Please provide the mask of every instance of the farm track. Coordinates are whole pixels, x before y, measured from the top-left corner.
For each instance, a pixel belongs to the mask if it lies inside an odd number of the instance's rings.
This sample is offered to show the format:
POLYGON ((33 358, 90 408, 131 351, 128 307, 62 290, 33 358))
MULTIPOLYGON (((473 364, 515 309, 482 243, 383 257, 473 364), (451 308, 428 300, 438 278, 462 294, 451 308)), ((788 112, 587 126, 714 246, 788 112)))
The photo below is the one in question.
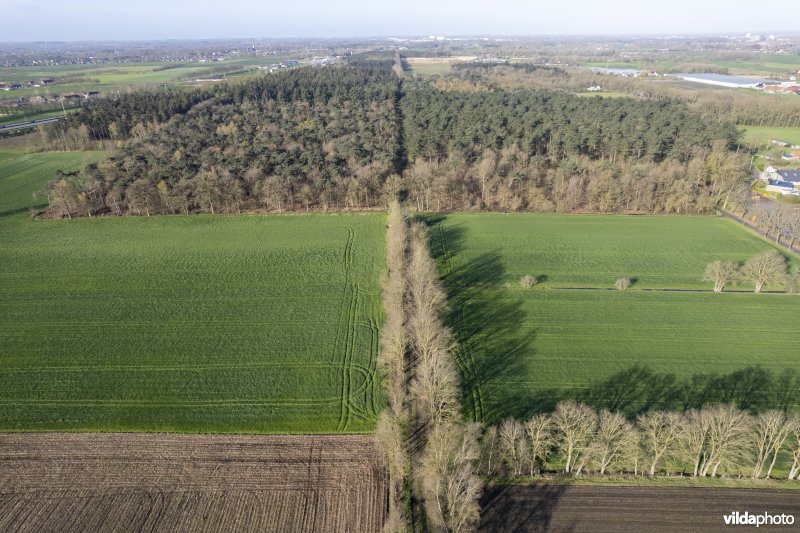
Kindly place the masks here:
POLYGON ((385 515, 386 479, 384 471, 376 465, 371 436, 223 436, 219 435, 18 433, 0 435, 0 531, 346 531, 380 531, 385 515))
POLYGON ((800 519, 800 501, 795 493, 760 490, 599 486, 569 486, 539 484, 526 486, 498 486, 487 489, 481 501, 481 523, 479 531, 486 532, 514 531, 519 532, 533 532, 590 531, 599 533, 648 532, 700 532, 737 530, 736 526, 726 526, 722 517, 735 511, 763 514, 792 514, 795 518, 795 526, 761 526, 761 531, 795 530, 800 519))

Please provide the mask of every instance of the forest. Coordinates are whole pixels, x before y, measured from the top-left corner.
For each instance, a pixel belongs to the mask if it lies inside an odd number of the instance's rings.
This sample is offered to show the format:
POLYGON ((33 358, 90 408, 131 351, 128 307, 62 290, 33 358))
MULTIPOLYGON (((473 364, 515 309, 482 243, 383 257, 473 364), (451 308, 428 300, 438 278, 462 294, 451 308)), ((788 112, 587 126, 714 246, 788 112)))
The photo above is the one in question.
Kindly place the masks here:
POLYGON ((552 89, 483 87, 476 90, 441 86, 426 80, 398 78, 390 61, 353 60, 341 65, 303 68, 191 90, 161 93, 138 92, 91 101, 68 119, 44 132, 52 149, 79 149, 103 143, 116 148, 106 160, 89 166, 81 173, 56 175, 46 189, 50 217, 169 213, 362 209, 384 208, 392 198, 406 198, 419 210, 473 210, 591 212, 702 213, 743 194, 743 179, 749 158, 737 152, 737 131, 731 122, 704 120, 684 104, 670 99, 657 100, 585 98, 552 89))

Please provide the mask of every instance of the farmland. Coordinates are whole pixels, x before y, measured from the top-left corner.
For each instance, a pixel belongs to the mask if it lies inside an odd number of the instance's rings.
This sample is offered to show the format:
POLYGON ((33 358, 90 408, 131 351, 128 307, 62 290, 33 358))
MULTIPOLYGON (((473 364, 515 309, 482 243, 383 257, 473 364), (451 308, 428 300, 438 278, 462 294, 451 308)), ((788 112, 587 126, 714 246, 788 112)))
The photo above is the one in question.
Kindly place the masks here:
POLYGON ((744 139, 748 144, 761 145, 766 145, 772 140, 781 140, 795 144, 800 144, 800 128, 794 127, 780 127, 758 126, 744 126, 744 139))
POLYGON ((57 168, 77 168, 88 156, 81 154, 0 154, 0 236, 3 242, 0 258, 0 429, 11 430, 254 432, 314 433, 370 431, 383 400, 374 370, 381 316, 378 281, 383 269, 383 215, 210 216, 32 221, 27 214, 32 192, 52 178, 57 168))
POLYGON ((797 508, 797 496, 789 492, 772 492, 752 490, 679 489, 635 487, 601 487, 567 486, 555 484, 538 484, 526 486, 495 486, 486 491, 482 499, 481 531, 515 531, 520 532, 559 531, 630 532, 682 531, 693 532, 727 531, 723 516, 730 514, 732 510, 747 510, 752 514, 794 514, 797 508))
POLYGON ((255 57, 229 60, 224 62, 208 63, 203 62, 187 63, 174 63, 158 62, 129 64, 73 65, 65 65, 41 67, 27 66, 4 68, 3 80, 12 83, 23 83, 44 78, 50 78, 55 80, 54 84, 38 87, 28 87, 5 93, 6 96, 20 97, 57 95, 69 92, 78 92, 99 91, 103 92, 124 91, 141 88, 159 88, 165 85, 174 86, 196 78, 221 77, 251 72, 256 73, 259 66, 278 63, 284 58, 275 56, 269 58, 255 57))
POLYGON ((0 434, 0 513, 0 530, 24 532, 49 531, 341 531, 366 532, 379 531, 385 515, 385 475, 376 465, 371 438, 362 436, 222 436, 145 434, 19 434, 0 434))
MULTIPOLYGON (((678 409, 702 401, 701 395, 720 399, 754 383, 758 394, 736 399, 756 408, 771 404, 771 398, 783 394, 778 375, 797 364, 795 333, 766 317, 795 316, 800 305, 797 297, 783 294, 711 293, 701 279, 705 263, 718 259, 741 261, 772 246, 728 220, 714 217, 666 217, 487 215, 454 215, 430 219, 433 251, 438 257, 452 308, 449 320, 461 345, 459 356, 467 392, 467 412, 492 424, 510 415, 522 417, 551 406, 567 396, 632 414, 646 406, 678 409), (625 276, 634 279, 633 289, 625 292, 612 290, 614 279, 625 276), (542 280, 533 289, 522 289, 517 281, 527 273, 542 280), (692 380, 693 387, 681 386, 692 380)), ((797 406, 796 391, 790 391, 792 405, 797 406)))

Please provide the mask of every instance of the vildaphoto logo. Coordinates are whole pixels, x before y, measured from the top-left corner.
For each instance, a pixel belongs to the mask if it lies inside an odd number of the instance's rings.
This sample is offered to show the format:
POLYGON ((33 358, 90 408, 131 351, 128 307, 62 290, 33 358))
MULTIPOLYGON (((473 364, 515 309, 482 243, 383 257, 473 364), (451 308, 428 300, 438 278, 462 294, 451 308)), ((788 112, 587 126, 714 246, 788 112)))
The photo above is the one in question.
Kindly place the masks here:
POLYGON ((795 522, 795 518, 793 515, 781 514, 772 515, 767 512, 759 514, 752 514, 747 511, 743 512, 734 511, 727 515, 723 515, 724 521, 726 525, 748 525, 758 527, 765 525, 793 525, 795 522))

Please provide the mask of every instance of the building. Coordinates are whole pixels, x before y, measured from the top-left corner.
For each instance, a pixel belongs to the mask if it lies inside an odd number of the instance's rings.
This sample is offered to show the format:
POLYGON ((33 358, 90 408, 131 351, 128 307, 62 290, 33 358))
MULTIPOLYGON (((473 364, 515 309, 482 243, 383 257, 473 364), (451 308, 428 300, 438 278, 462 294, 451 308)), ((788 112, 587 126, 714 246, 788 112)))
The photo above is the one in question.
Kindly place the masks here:
POLYGON ((796 189, 794 183, 790 182, 781 181, 773 180, 769 180, 766 186, 766 190, 771 192, 775 192, 779 193, 783 195, 796 195, 800 196, 800 190, 796 189))
POLYGON ((769 80, 710 73, 704 73, 690 74, 674 74, 673 76, 689 82, 732 88, 748 88, 755 89, 766 84, 770 84, 769 80))

